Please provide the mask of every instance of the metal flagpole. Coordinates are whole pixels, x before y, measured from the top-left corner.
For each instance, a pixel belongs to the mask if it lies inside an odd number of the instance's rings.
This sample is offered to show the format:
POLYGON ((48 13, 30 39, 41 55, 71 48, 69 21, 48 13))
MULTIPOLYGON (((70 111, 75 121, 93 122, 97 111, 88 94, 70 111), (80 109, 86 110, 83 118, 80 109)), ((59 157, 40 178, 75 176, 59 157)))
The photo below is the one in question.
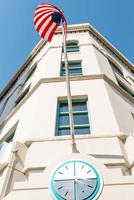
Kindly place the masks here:
POLYGON ((78 153, 75 141, 75 137, 74 122, 73 114, 72 105, 71 91, 70 82, 69 74, 68 63, 67 55, 66 44, 65 29, 64 31, 63 23, 62 25, 63 41, 64 58, 65 66, 66 80, 67 92, 68 104, 69 118, 70 128, 70 132, 72 143, 72 151, 76 153, 77 151, 78 153))

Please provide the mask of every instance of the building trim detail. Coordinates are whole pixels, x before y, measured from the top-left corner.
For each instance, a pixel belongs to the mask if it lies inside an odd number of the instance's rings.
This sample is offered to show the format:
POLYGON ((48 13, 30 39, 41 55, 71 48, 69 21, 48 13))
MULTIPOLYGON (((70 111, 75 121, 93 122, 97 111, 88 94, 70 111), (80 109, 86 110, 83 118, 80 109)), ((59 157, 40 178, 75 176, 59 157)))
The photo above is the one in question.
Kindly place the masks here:
MULTIPOLYGON (((68 26, 68 33, 83 32, 88 32, 98 41, 113 54, 117 58, 123 63, 131 70, 134 70, 134 65, 118 51, 113 45, 109 43, 107 39, 102 36, 98 31, 89 24, 88 23, 86 24, 80 24, 75 26, 73 25, 68 26)), ((3 97, 10 89, 17 80, 18 78, 21 74, 27 67, 33 58, 39 53, 46 43, 47 42, 42 39, 36 46, 33 50, 31 54, 28 57, 24 63, 13 77, 9 82, 7 85, 0 94, 0 99, 4 98, 3 97)), ((61 34, 62 32, 61 27, 59 27, 56 32, 56 34, 61 34)), ((104 54, 101 50, 97 48, 100 52, 104 54)), ((51 46, 50 48, 52 48, 51 46)))
MULTIPOLYGON (((72 76, 70 77, 70 81, 79 81, 92 80, 96 80, 101 79, 103 80, 107 83, 118 92, 126 98, 129 102, 133 104, 134 102, 134 98, 129 95, 122 89, 110 79, 105 75, 103 74, 97 74, 95 75, 88 75, 76 76, 72 76)), ((10 119, 29 98, 37 89, 42 84, 47 83, 64 82, 66 81, 66 78, 64 77, 55 77, 53 78, 48 78, 40 79, 37 83, 26 96, 10 113, 5 120, 1 123, 0 128, 1 129, 10 119)))

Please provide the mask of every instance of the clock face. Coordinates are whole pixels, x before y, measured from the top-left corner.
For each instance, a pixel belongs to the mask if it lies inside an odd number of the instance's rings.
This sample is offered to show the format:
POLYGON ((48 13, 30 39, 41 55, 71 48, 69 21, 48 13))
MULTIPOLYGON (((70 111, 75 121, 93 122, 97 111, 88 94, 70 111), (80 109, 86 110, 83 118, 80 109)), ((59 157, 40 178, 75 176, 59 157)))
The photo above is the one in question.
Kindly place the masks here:
POLYGON ((54 198, 54 199, 61 200, 95 200, 100 195, 102 188, 102 179, 99 173, 94 166, 93 166, 87 162, 82 160, 71 160, 63 163, 56 168, 53 173, 51 179, 51 188, 54 198))

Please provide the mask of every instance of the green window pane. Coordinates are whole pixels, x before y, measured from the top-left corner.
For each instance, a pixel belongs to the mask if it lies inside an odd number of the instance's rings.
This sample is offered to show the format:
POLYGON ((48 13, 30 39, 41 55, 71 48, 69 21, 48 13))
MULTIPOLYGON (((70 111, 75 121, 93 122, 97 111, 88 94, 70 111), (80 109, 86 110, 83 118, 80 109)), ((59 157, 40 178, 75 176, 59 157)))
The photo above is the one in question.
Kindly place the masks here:
MULTIPOLYGON (((74 119, 74 124, 76 125, 89 124, 88 115, 87 113, 76 113, 73 115, 74 119)), ((68 114, 66 115, 61 115, 59 118, 59 126, 64 126, 69 125, 69 115, 68 114)))
POLYGON ((128 86, 126 86, 121 82, 118 80, 117 80, 120 87, 130 95, 133 97, 134 97, 134 92, 129 90, 127 87, 128 86))
MULTIPOLYGON (((87 106, 85 102, 72 102, 73 107, 73 111, 87 111, 87 106)), ((68 112, 68 103, 64 102, 66 103, 61 103, 60 106, 60 112, 68 112)))
POLYGON ((87 110, 87 106, 85 102, 73 102, 73 111, 86 111, 87 110))
POLYGON ((67 47, 67 52, 78 52, 79 51, 79 47, 74 47, 76 46, 72 47, 67 47))
POLYGON ((60 106, 59 111, 62 112, 68 112, 68 104, 66 103, 60 103, 60 106))
POLYGON ((119 75, 124 76, 122 70, 119 66, 116 66, 113 62, 109 61, 110 64, 113 70, 119 74, 119 75))
MULTIPOLYGON (((82 75, 82 69, 81 62, 75 61, 77 62, 68 63, 68 67, 69 75, 82 75)), ((65 76, 65 67, 64 63, 62 63, 61 68, 61 76, 65 76)))
MULTIPOLYGON (((81 62, 71 62, 73 63, 68 63, 68 65, 69 69, 74 68, 81 68, 81 62)), ((64 65, 63 66, 64 68, 64 65)))
MULTIPOLYGON (((69 69, 69 75, 81 75, 82 73, 82 69, 78 69, 80 68, 76 69, 69 69)), ((62 76, 64 76, 66 74, 64 69, 63 71, 62 69, 62 76)))
POLYGON ((76 114, 72 115, 74 116, 74 124, 76 125, 89 124, 88 115, 87 113, 79 113, 81 114, 76 114))
POLYGON ((67 115, 63 115, 59 117, 59 126, 64 126, 69 124, 69 116, 67 115))
POLYGON ((19 97, 16 101, 15 104, 16 107, 23 99, 28 93, 30 89, 30 84, 26 89, 19 97))
POLYGON ((75 128, 75 134, 78 135, 86 134, 90 134, 90 128, 88 127, 84 127, 80 128, 75 128))
POLYGON ((66 44, 67 52, 78 52, 79 51, 79 47, 77 42, 70 42, 66 44))
POLYGON ((58 135, 62 136, 65 135, 69 135, 70 133, 70 129, 62 129, 58 130, 58 135))
POLYGON ((10 134, 10 135, 6 140, 7 144, 8 143, 12 142, 14 137, 15 133, 14 133, 10 134))
MULTIPOLYGON (((80 128, 75 128, 75 134, 78 135, 86 134, 90 134, 90 128, 88 127, 78 127, 80 128)), ((70 129, 68 128, 64 129, 60 129, 58 132, 58 135, 64 136, 62 135, 70 135, 70 129)))
POLYGON ((35 64, 30 70, 25 80, 25 83, 29 80, 34 73, 37 67, 37 64, 35 64))
MULTIPOLYGON (((75 130, 75 134, 88 134, 90 133, 88 113, 87 109, 86 100, 81 99, 79 100, 74 99, 72 103, 73 110, 74 124, 75 130)), ((69 127, 69 118, 68 107, 68 103, 66 102, 60 102, 59 105, 58 115, 57 128, 57 135, 68 135, 70 134, 69 127)))

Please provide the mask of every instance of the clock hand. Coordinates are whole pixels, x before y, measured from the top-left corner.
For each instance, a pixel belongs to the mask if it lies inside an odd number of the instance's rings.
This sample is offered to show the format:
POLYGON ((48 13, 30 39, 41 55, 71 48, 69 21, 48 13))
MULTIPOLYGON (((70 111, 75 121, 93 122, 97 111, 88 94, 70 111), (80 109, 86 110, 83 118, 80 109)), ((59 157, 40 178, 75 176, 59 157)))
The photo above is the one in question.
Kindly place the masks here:
POLYGON ((98 178, 77 178, 77 177, 74 179, 81 180, 85 180, 85 181, 97 179, 98 178))
POLYGON ((87 185, 88 184, 88 180, 95 179, 97 178, 93 178, 89 179, 90 178, 86 179, 88 178, 84 179, 76 179, 78 178, 75 179, 76 183, 81 183, 79 184, 87 185))
POLYGON ((66 197, 68 193, 68 190, 65 194, 66 197))
POLYGON ((57 189, 59 190, 63 188, 64 187, 62 186, 57 189))
POLYGON ((86 183, 82 180, 76 180, 76 183, 84 185, 87 185, 87 183, 86 183))

